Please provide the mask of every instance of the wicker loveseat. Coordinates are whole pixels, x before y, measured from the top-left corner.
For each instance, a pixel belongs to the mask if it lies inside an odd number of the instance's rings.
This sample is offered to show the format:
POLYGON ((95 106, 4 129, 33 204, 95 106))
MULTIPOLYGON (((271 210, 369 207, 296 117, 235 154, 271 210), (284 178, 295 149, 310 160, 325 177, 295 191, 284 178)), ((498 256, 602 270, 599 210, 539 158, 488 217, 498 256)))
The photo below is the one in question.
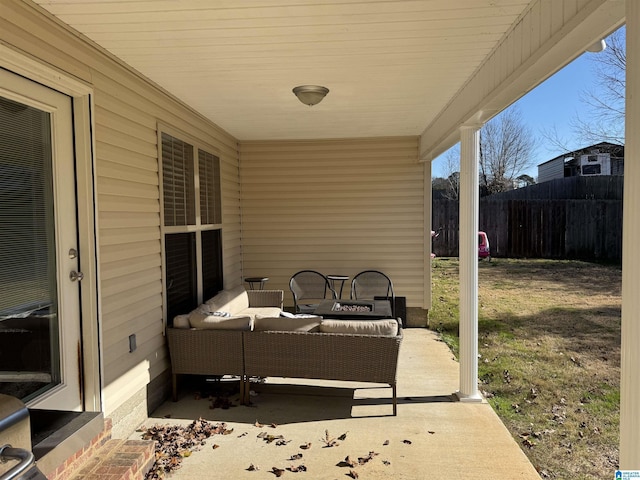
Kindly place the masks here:
MULTIPOLYGON (((397 391, 396 387, 398 356, 403 336, 402 328, 397 328, 396 334, 361 333, 340 333, 317 331, 252 331, 243 333, 245 369, 246 378, 253 377, 282 377, 367 382, 388 384, 392 389, 393 415, 397 415, 397 391)), ((385 322, 390 320, 358 320, 352 322, 328 319, 321 322, 327 323, 332 322, 336 325, 358 322, 385 322)), ((247 396, 249 392, 248 385, 245 389, 247 396)))

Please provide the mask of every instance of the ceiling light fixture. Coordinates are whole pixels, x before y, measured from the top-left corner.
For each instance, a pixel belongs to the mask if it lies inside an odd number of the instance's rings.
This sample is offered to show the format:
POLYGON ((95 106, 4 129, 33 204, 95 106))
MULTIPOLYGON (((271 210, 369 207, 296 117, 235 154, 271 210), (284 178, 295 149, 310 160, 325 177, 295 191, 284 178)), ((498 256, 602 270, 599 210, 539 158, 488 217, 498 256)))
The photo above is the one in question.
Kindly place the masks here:
POLYGON ((601 39, 595 42, 586 49, 587 52, 596 53, 597 53, 601 52, 605 50, 607 45, 604 39, 601 39))
POLYGON ((321 102, 330 90, 327 88, 322 86, 308 85, 296 86, 298 87, 293 88, 293 92, 298 98, 301 102, 307 105, 312 106, 317 104, 321 102))

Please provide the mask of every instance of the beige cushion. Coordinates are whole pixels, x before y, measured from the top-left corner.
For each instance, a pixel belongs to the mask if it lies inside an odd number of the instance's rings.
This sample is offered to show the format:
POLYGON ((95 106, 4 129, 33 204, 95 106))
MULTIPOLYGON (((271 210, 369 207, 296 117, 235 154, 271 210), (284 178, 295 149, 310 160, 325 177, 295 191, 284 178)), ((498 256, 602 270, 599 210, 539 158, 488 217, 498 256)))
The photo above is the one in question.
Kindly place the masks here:
POLYGON ((191 327, 189 320, 189 315, 187 314, 184 314, 174 317, 173 324, 173 328, 187 329, 191 327))
POLYGON ((240 312, 240 314, 249 316, 253 318, 257 318, 258 316, 265 317, 279 317, 280 315, 281 309, 277 307, 250 307, 240 312))
POLYGON ((215 311, 222 311, 229 312, 233 315, 236 315, 249 307, 249 303, 248 296, 244 287, 241 285, 230 289, 224 290, 214 297, 205 303, 211 307, 215 307, 215 311))
POLYGON ((212 312, 221 310, 221 306, 227 304, 229 300, 229 295, 228 291, 224 290, 205 302, 205 306, 206 304, 212 312))
POLYGON ((254 331, 302 331, 306 332, 317 331, 322 317, 304 318, 292 318, 275 316, 267 317, 260 315, 256 315, 253 328, 254 331))
POLYGON ((366 335, 393 336, 397 335, 398 331, 398 324, 395 319, 349 320, 323 319, 319 327, 320 332, 329 333, 361 334, 366 335))
POLYGON ((204 314, 198 311, 193 311, 189 317, 189 322, 192 328, 209 329, 234 330, 241 330, 246 331, 251 330, 252 325, 252 321, 251 317, 243 315, 238 316, 224 317, 204 314))

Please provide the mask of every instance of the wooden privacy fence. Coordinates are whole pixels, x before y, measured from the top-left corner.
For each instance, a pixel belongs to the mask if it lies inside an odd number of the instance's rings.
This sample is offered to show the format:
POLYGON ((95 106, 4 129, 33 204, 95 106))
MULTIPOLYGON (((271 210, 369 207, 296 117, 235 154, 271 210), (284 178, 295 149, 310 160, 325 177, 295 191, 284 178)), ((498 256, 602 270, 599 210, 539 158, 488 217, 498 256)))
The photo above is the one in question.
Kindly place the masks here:
MULTIPOLYGON (((488 235, 492 257, 573 259, 621 261, 622 243, 622 200, 553 199, 549 200, 531 199, 524 200, 510 199, 497 199, 488 197, 480 199, 479 218, 479 229, 488 235)), ((440 230, 439 236, 433 240, 433 252, 438 256, 458 256, 459 212, 458 201, 439 199, 433 202, 432 226, 434 230, 440 230)))

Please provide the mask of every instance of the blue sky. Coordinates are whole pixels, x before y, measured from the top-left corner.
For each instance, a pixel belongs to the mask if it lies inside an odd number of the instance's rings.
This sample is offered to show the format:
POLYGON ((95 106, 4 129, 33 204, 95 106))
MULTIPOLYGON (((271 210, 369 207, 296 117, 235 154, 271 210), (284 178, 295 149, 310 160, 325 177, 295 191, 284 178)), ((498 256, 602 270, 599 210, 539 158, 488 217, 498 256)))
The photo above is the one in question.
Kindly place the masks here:
MULTIPOLYGON (((590 59, 597 53, 585 53, 516 102, 521 111, 523 120, 539 140, 540 145, 535 156, 533 168, 525 172, 535 178, 537 177, 537 165, 565 152, 555 147, 546 147, 542 131, 556 129, 560 138, 564 140, 569 149, 583 147, 580 140, 576 138, 570 127, 570 120, 586 111, 588 107, 579 99, 584 90, 596 90, 595 77, 592 72, 593 63, 590 59)), ((432 177, 445 176, 444 165, 444 154, 435 160, 432 165, 432 177)))

